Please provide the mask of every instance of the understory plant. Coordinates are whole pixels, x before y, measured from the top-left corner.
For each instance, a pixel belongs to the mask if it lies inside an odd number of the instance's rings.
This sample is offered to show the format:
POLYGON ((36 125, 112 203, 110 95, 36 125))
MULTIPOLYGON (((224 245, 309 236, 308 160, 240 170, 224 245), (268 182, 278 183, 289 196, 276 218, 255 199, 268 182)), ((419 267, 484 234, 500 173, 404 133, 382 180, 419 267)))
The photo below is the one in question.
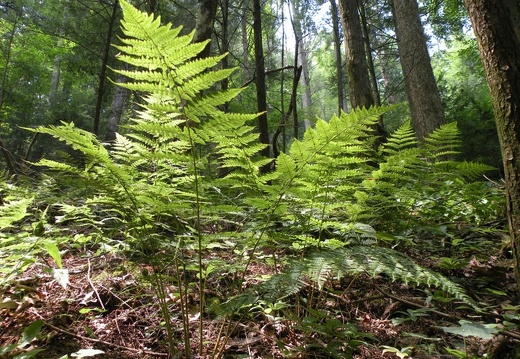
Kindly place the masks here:
MULTIPOLYGON (((55 178, 57 188, 74 188, 81 200, 68 199, 52 203, 53 217, 61 223, 78 223, 96 233, 98 244, 114 244, 131 259, 153 269, 144 277, 152 283, 158 298, 172 356, 183 354, 189 358, 193 346, 203 355, 205 321, 210 314, 225 317, 219 339, 212 350, 212 357, 222 357, 236 321, 247 316, 254 305, 269 305, 300 295, 306 290, 323 291, 331 280, 364 274, 374 277, 382 275, 411 285, 436 287, 474 308, 478 307, 460 285, 432 270, 422 267, 398 250, 417 240, 410 228, 461 220, 484 221, 496 214, 492 189, 475 180, 491 168, 480 164, 455 161, 460 137, 455 124, 445 125, 427 137, 424 143, 418 143, 409 123, 404 124, 375 151, 372 127, 387 108, 371 108, 341 114, 327 121, 321 120, 274 160, 259 156, 265 145, 260 143, 253 123, 257 114, 226 113, 220 110, 240 93, 241 89, 221 89, 218 84, 235 70, 216 68, 224 55, 198 59, 207 42, 192 43, 194 33, 181 35, 181 28, 174 28, 122 1, 123 17, 118 59, 128 65, 128 70, 113 70, 129 80, 119 84, 141 95, 130 121, 112 143, 103 143, 92 134, 69 123, 30 130, 50 135, 67 144, 79 155, 74 159, 42 159, 37 165, 59 174, 55 178), (282 269, 280 273, 263 278, 254 285, 246 286, 246 278, 252 265, 267 247, 273 249, 269 263, 282 269), (231 278, 227 292, 209 299, 206 289, 225 275, 231 278), (173 318, 166 291, 174 287, 181 317, 173 318), (197 331, 193 332, 192 300, 197 302, 197 331), (207 255, 212 251, 228 251, 227 261, 207 255), (179 321, 184 338, 179 342, 174 335, 179 321), (273 169, 269 172, 259 171, 268 165, 273 169)), ((320 323, 328 323, 326 335, 339 331, 354 342, 359 334, 350 324, 320 317, 320 323)), ((23 214, 10 214, 9 209, 16 202, 7 202, 3 208, 4 220, 13 223, 23 218, 23 214)), ((294 312, 291 318, 307 332, 314 320, 294 312)), ((339 356, 353 350, 335 342, 329 350, 339 356)), ((306 313, 313 313, 310 301, 306 313)), ((27 205, 23 202, 18 204, 21 211, 27 205)))

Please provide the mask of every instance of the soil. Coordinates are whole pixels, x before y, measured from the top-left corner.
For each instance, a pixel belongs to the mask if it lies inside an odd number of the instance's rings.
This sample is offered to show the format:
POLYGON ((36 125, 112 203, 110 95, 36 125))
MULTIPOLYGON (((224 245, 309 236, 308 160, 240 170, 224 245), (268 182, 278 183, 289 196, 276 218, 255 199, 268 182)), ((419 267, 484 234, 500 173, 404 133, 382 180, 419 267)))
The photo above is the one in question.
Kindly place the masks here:
MULTIPOLYGON (((326 291, 307 286, 299 295, 285 299, 294 314, 297 306, 316 301, 321 312, 307 313, 318 320, 298 323, 283 315, 283 310, 270 312, 252 308, 240 317, 233 317, 227 321, 211 312, 203 313, 202 350, 200 344, 200 317, 196 284, 188 290, 191 297, 186 301, 188 316, 185 320, 190 328, 190 358, 214 358, 217 348, 222 348, 222 358, 334 358, 330 351, 326 353, 322 348, 338 343, 338 358, 350 357, 360 359, 383 358, 399 358, 391 351, 409 347, 408 358, 457 358, 446 352, 445 348, 465 350, 477 357, 493 351, 496 358, 512 358, 520 333, 511 330, 488 341, 472 337, 462 337, 444 332, 440 327, 456 325, 460 319, 493 323, 499 321, 506 305, 517 303, 511 260, 504 258, 491 258, 486 264, 475 260, 464 268, 446 273, 458 279, 481 304, 495 309, 479 315, 463 308, 461 303, 453 301, 436 305, 437 312, 429 311, 422 317, 412 318, 409 314, 420 308, 428 308, 428 288, 413 288, 387 278, 362 275, 329 282, 326 291), (501 294, 484 296, 478 288, 478 280, 491 275, 501 294), (330 325, 339 325, 337 335, 321 333, 330 325), (227 341, 220 333, 227 328, 229 333, 227 341), (327 312, 330 316, 319 319, 319 314, 327 312), (389 351, 383 354, 386 345, 389 351)), ((19 341, 25 328, 37 320, 44 321, 39 336, 23 349, 27 351, 32 348, 44 349, 35 358, 55 359, 89 348, 103 350, 94 358, 131 359, 187 357, 183 336, 183 322, 178 290, 173 283, 163 287, 162 297, 171 317, 172 337, 169 342, 158 298, 150 282, 152 268, 129 261, 120 254, 100 255, 88 250, 64 254, 63 265, 69 272, 69 283, 64 289, 51 275, 47 267, 41 264, 33 266, 20 278, 1 291, 0 324, 0 343, 5 346, 19 341), (174 343, 175 348, 169 347, 168 342, 174 343)), ((216 305, 223 299, 228 278, 209 278, 206 287, 207 306, 216 305)), ((250 286, 263 274, 272 274, 273 267, 260 260, 251 264, 243 286, 250 286)), ((10 358, 19 351, 4 354, 1 358, 10 358)))

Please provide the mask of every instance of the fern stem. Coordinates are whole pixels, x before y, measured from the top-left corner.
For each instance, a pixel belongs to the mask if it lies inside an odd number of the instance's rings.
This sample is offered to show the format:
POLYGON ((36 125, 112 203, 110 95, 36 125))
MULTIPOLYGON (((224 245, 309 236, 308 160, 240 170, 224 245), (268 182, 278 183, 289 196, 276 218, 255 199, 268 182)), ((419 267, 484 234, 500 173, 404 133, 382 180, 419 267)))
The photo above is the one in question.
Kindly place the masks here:
POLYGON ((187 131, 189 139, 194 178, 194 184, 196 212, 196 220, 198 263, 199 287, 199 356, 202 357, 203 351, 203 323, 204 297, 204 289, 205 283, 202 256, 202 237, 201 214, 201 207, 199 185, 199 175, 197 169, 197 158, 195 145, 192 134, 192 130, 188 121, 186 121, 187 131))

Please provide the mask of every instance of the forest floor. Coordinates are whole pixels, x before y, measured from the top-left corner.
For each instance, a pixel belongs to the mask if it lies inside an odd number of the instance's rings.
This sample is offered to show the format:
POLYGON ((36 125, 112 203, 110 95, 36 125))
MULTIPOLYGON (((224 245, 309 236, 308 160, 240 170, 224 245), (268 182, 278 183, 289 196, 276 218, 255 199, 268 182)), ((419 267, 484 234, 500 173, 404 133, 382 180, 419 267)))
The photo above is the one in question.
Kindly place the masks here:
MULTIPOLYGON (((297 295, 285 299, 285 307, 292 311, 276 310, 272 311, 251 309, 240 317, 233 317, 228 327, 222 318, 207 313, 203 315, 203 346, 199 354, 199 316, 197 290, 194 286, 188 309, 192 358, 213 358, 220 329, 231 328, 227 340, 222 340, 224 358, 387 358, 473 358, 492 353, 494 358, 515 358, 513 352, 520 339, 520 333, 510 329, 485 340, 472 336, 464 337, 444 332, 441 327, 456 326, 460 320, 497 324, 504 320, 504 313, 512 310, 510 317, 513 323, 517 318, 514 305, 518 303, 512 260, 505 257, 499 247, 500 238, 477 238, 481 243, 478 253, 462 253, 468 260, 456 268, 444 269, 443 273, 465 287, 469 295, 480 303, 485 312, 477 313, 450 298, 443 299, 433 288, 414 288, 382 276, 373 278, 364 274, 332 281, 324 291, 309 286, 297 295), (320 310, 312 314, 316 320, 307 323, 293 319, 286 313, 298 311, 294 308, 312 299, 320 310), (333 346, 328 351, 323 348, 342 340, 335 357, 333 346), (321 311, 335 314, 331 317, 320 317, 321 311), (350 355, 345 346, 353 348, 350 355), (383 354, 386 345, 390 351, 383 354)), ((91 249, 84 248, 63 254, 63 266, 70 272, 70 283, 65 290, 44 269, 43 265, 34 265, 19 279, 0 293, 0 345, 18 342, 25 328, 36 320, 44 321, 39 337, 30 344, 43 350, 35 358, 55 359, 88 347, 105 351, 94 358, 171 358, 157 296, 145 274, 152 269, 130 261, 121 254, 97 254, 91 249)), ((176 287, 172 285, 164 288, 164 299, 170 310, 174 340, 182 349, 183 327, 176 287)), ((259 257, 251 265, 244 281, 246 287, 262 276, 272 274, 275 269, 259 257)), ((423 252, 407 253, 421 265, 439 270, 439 257, 423 252)), ((226 281, 221 278, 207 283, 207 293, 224 293, 226 281)), ((207 254, 230 260, 228 252, 218 250, 207 254)), ((181 348, 178 357, 185 357, 181 348)), ((8 353, 0 358, 11 358, 8 353)))

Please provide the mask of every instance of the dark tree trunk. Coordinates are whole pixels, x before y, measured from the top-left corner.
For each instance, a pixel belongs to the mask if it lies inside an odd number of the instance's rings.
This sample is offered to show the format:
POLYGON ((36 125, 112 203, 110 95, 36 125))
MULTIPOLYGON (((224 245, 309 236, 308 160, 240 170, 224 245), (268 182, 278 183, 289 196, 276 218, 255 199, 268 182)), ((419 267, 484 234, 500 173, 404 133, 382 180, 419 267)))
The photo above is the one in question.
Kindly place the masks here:
MULTIPOLYGON (((352 109, 363 108, 367 108, 376 105, 374 94, 370 80, 369 69, 367 63, 371 53, 367 52, 363 35, 363 29, 360 19, 359 6, 358 0, 340 0, 340 10, 346 47, 347 70, 349 83, 350 95, 350 101, 352 109)), ((380 138, 373 144, 376 149, 385 137, 385 132, 381 116, 373 129, 374 134, 380 138)))
POLYGON ((344 90, 344 82, 342 62, 341 46, 341 42, 339 29, 339 25, 338 8, 335 0, 330 0, 331 8, 332 19, 333 29, 334 47, 335 55, 336 79, 337 93, 338 111, 338 115, 343 111, 347 111, 344 90))
MULTIPOLYGON (((196 24, 196 29, 193 41, 194 43, 201 42, 211 39, 217 9, 218 1, 216 0, 199 0, 199 7, 196 24)), ((209 42, 202 52, 198 54, 197 58, 205 58, 209 56, 211 48, 209 42)))
POLYGON ((365 107, 368 108, 374 105, 374 99, 372 93, 368 72, 367 61, 367 55, 365 51, 362 29, 358 11, 357 0, 340 0, 340 9, 346 48, 346 59, 350 93, 350 102, 353 109, 365 107))
POLYGON ((393 0, 394 9, 393 10, 396 28, 396 33, 401 66, 403 71, 404 80, 412 118, 412 125, 419 140, 423 139, 428 134, 445 123, 445 119, 441 101, 432 68, 427 46, 426 39, 420 19, 419 11, 417 0, 393 0))
MULTIPOLYGON (((257 109, 260 114, 258 118, 258 126, 260 142, 268 146, 260 153, 266 157, 270 156, 268 127, 267 116, 267 102, 266 81, 263 47, 261 17, 261 7, 260 0, 253 0, 253 13, 254 25, 253 25, 255 49, 256 79, 257 109)), ((266 167, 261 169, 262 172, 267 172, 269 167, 266 167)))
POLYGON ((487 80, 493 102, 495 116, 502 152, 505 177, 508 219, 515 266, 515 271, 517 286, 520 292, 520 35, 517 35, 515 29, 519 24, 513 21, 518 15, 518 3, 513 0, 465 0, 480 50, 481 56, 487 76, 487 80))
POLYGON ((103 99, 105 91, 106 72, 108 63, 114 26, 117 17, 119 6, 118 0, 115 0, 112 6, 112 11, 111 16, 109 20, 109 25, 105 42, 104 47, 104 51, 102 61, 101 71, 99 77, 99 82, 97 94, 95 111, 94 116, 93 132, 96 136, 99 133, 100 121, 103 99))
MULTIPOLYGON (((13 47, 14 37, 16 32, 18 21, 22 14, 19 14, 15 22, 13 23, 11 31, 9 32, 8 39, 7 50, 5 54, 5 63, 4 68, 2 72, 2 76, 0 86, 0 114, 4 104, 5 92, 7 84, 9 65, 10 67, 11 53, 13 47)), ((5 144, 3 140, 0 137, 0 151, 5 159, 8 171, 10 175, 16 175, 16 170, 15 165, 10 153, 5 144)), ((0 123, 1 125, 4 119, 0 118, 0 123)))

